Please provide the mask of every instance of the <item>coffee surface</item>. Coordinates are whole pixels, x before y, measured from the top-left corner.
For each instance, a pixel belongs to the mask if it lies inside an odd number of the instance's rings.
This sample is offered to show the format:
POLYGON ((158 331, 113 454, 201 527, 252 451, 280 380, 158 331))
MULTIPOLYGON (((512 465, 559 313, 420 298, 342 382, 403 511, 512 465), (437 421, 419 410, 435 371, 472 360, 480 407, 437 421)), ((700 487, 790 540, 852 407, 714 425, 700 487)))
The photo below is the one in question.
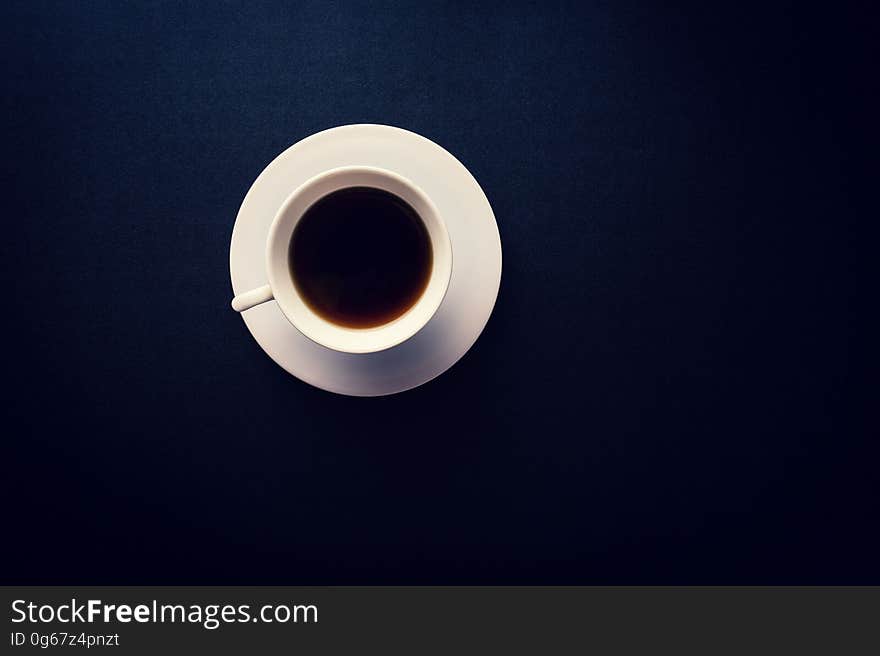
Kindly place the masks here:
POLYGON ((308 209, 295 228, 289 251, 289 263, 294 284, 309 307, 329 322, 352 328, 370 328, 390 322, 405 313, 422 295, 430 277, 433 256, 428 232, 418 214, 406 201, 387 191, 366 187, 351 187, 334 192, 322 198, 308 209))

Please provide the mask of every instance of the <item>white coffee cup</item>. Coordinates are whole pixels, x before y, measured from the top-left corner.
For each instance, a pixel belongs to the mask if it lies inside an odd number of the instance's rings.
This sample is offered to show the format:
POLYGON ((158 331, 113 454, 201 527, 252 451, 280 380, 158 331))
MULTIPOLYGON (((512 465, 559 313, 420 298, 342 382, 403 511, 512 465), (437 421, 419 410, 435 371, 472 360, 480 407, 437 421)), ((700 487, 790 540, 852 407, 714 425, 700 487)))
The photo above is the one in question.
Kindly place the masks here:
POLYGON ((452 270, 452 248, 447 229, 433 202, 418 186, 396 173, 380 168, 364 166, 347 166, 326 171, 308 180, 293 192, 280 207, 270 227, 266 248, 266 260, 268 284, 238 295, 231 302, 238 313, 274 299, 287 319, 306 337, 327 348, 348 353, 368 353, 385 350, 404 342, 422 329, 437 311, 447 291, 452 270), (388 323, 368 328, 352 328, 333 323, 314 312, 305 302, 294 283, 289 261, 289 246, 297 223, 314 203, 331 193, 348 187, 370 187, 390 192, 407 202, 419 215, 428 233, 432 250, 432 268, 428 282, 420 298, 404 313, 388 323))

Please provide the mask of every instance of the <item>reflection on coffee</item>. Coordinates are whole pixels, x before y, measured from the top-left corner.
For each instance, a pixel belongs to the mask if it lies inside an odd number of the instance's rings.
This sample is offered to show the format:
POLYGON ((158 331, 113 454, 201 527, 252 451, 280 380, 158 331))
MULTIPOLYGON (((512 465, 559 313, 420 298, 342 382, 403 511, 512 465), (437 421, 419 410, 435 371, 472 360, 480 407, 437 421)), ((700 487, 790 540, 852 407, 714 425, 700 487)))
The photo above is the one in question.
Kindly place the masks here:
POLYGON ((422 295, 430 278, 433 254, 428 232, 418 214, 406 201, 387 191, 368 187, 351 187, 336 191, 320 199, 307 210, 295 228, 289 250, 289 261, 293 282, 307 305, 320 316, 333 323, 352 328, 370 328, 390 322, 408 311, 422 295))

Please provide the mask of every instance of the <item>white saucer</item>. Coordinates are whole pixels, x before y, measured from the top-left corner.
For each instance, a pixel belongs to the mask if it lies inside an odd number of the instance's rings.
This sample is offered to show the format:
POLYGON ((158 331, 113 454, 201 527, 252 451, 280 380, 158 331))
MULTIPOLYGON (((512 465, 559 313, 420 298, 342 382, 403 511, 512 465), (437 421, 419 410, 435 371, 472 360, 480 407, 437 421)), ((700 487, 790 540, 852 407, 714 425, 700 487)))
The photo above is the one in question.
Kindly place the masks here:
POLYGON ((335 393, 358 396, 376 396, 397 393, 420 385, 443 373, 467 352, 481 333, 493 309, 499 288, 502 264, 501 242, 495 218, 485 194, 468 170, 448 152, 431 141, 412 132, 384 125, 361 124, 337 127, 313 135, 293 145, 272 161, 253 183, 240 208, 232 234, 230 260, 233 295, 267 284, 265 249, 269 227, 280 205, 296 187, 320 172, 346 165, 367 165, 388 169, 409 178, 432 199, 447 224, 453 255, 453 270, 447 294, 433 318, 418 334, 394 348, 370 354, 347 354, 328 349, 303 336, 285 317, 273 300, 241 313, 245 323, 260 346, 282 368, 311 385, 335 393))

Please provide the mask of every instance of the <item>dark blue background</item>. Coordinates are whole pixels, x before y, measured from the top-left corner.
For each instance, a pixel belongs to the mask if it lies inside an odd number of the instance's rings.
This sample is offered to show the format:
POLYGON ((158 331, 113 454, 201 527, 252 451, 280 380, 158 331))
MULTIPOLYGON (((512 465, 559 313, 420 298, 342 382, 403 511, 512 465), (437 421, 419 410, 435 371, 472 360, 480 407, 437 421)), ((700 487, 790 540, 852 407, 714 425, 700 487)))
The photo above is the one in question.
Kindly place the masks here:
POLYGON ((872 216, 860 199, 868 175, 862 160, 868 113, 863 100, 871 81, 859 68, 868 55, 852 16, 825 9, 661 6, 667 3, 321 2, 302 3, 4 2, 3 278, 5 368, 3 581, 12 583, 880 583, 876 430, 864 358, 866 306, 877 298, 863 292, 862 223, 872 216), (357 121, 387 123, 419 132, 456 154, 482 184, 497 215, 504 248, 504 274, 498 304, 482 338, 459 364, 425 387, 391 398, 353 400, 318 391, 287 375, 262 353, 229 305, 228 243, 238 206, 257 173, 285 147, 318 130, 357 121))

